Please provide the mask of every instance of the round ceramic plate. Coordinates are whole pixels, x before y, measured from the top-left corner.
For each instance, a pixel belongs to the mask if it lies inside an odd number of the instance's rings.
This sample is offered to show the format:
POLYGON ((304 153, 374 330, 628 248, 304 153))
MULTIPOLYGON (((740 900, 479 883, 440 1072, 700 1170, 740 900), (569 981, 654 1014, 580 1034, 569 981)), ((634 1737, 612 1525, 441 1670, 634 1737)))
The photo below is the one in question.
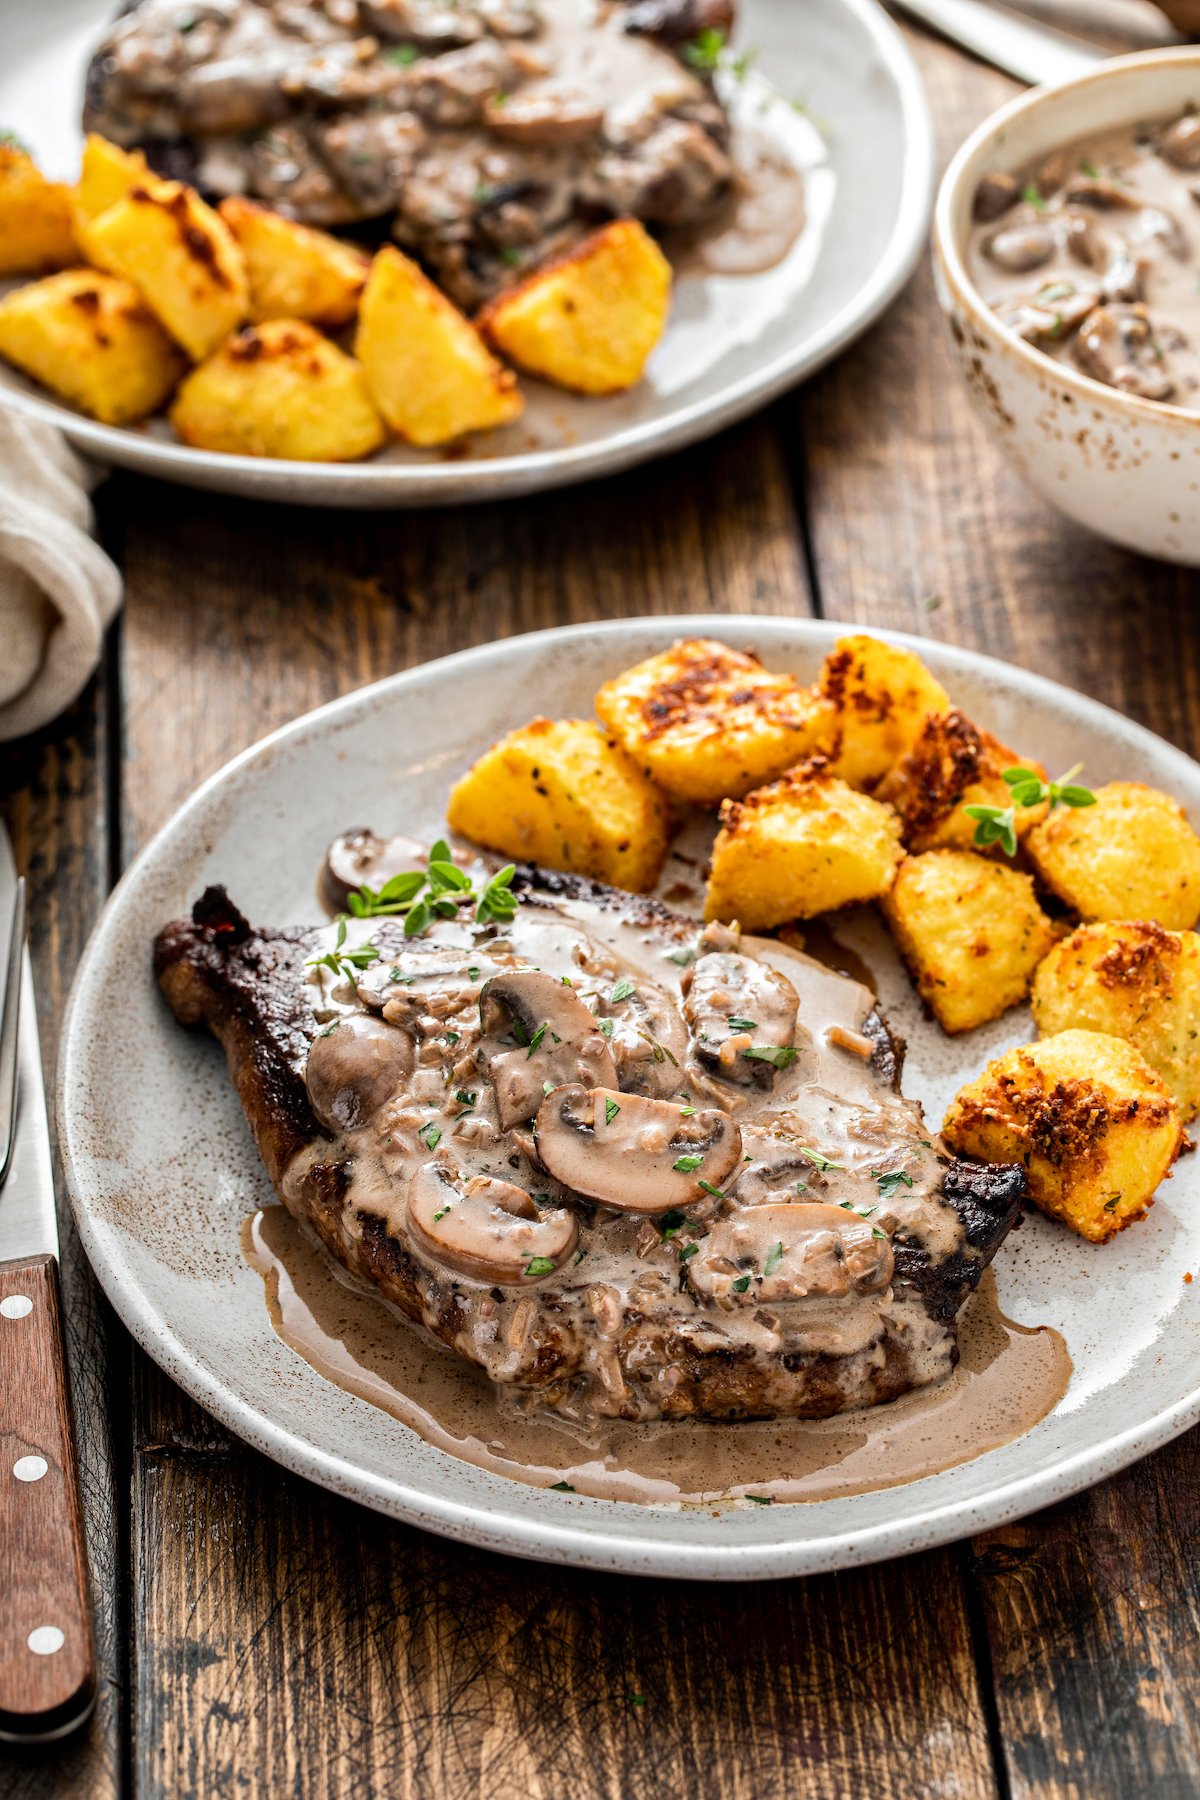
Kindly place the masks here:
MULTIPOLYGON (((769 134, 807 176, 809 225, 781 266, 751 278, 687 275, 678 281, 670 325, 643 382, 629 395, 590 401, 526 380, 527 411, 515 425, 473 439, 466 457, 394 445, 367 464, 317 465, 214 454, 178 445, 165 423, 114 429, 85 419, 10 371, 0 372, 0 397, 61 427, 79 448, 100 460, 199 487, 306 504, 389 507, 497 499, 616 471, 715 433, 817 369, 867 327, 891 301, 911 272, 926 238, 932 195, 932 137, 920 82, 895 27, 871 0, 741 0, 738 45, 759 51, 754 70, 726 95, 736 116, 769 134)), ((0 10, 0 127, 15 131, 51 174, 73 180, 78 163, 83 72, 110 8, 101 0, 66 0, 55 6, 10 5, 0 10)))
MULTIPOLYGON (((82 1240, 112 1303, 137 1340, 187 1391, 254 1446, 327 1487, 435 1531, 526 1556, 634 1572, 713 1578, 778 1577, 878 1559, 975 1532, 1079 1490, 1172 1437, 1200 1417, 1200 1283, 1186 1285, 1184 1271, 1200 1270, 1200 1166, 1184 1157, 1146 1220, 1098 1248, 1033 1213, 1002 1247, 995 1264, 1002 1308, 1021 1324, 1053 1324, 1066 1338, 1075 1372, 1059 1408, 1020 1439, 973 1461, 899 1489, 799 1505, 672 1509, 590 1499, 510 1482, 432 1448, 392 1417, 327 1383, 273 1334, 260 1283, 239 1256, 239 1224, 272 1196, 216 1045, 181 1032, 153 985, 151 943, 161 924, 185 912, 208 882, 225 882, 238 905, 260 924, 317 922, 314 875, 328 840, 351 824, 436 837, 450 783, 486 746, 541 704, 563 715, 586 716, 599 683, 689 631, 756 646, 768 664, 812 679, 839 629, 829 623, 708 616, 589 625, 508 640, 412 670, 325 707, 266 739, 204 785, 128 870, 98 925, 77 978, 64 1037, 59 1089, 61 1143, 82 1240)), ((1059 771, 1081 760, 1091 781, 1142 779, 1176 794, 1200 823, 1200 766, 1147 732, 1077 694, 980 656, 922 642, 917 648, 954 697, 980 724, 1059 771)), ((904 1086, 937 1125, 954 1090, 1000 1049, 1032 1034, 1024 1009, 956 1041, 925 1020, 882 929, 867 909, 838 918, 836 932, 877 974, 884 1011, 909 1044, 904 1086)))

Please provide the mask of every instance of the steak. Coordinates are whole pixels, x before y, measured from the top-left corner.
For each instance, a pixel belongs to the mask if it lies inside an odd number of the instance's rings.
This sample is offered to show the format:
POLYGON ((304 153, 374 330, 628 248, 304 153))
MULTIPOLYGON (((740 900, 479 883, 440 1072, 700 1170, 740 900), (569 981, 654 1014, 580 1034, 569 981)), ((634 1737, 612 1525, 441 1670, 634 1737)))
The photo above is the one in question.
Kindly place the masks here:
POLYGON ((957 1361, 956 1318, 1022 1207, 1024 1172, 953 1159, 928 1137, 918 1106, 900 1094, 901 1050, 866 988, 774 940, 750 939, 576 877, 522 867, 514 875, 515 916, 480 924, 464 906, 410 938, 396 917, 318 928, 253 928, 218 887, 156 938, 154 972, 178 1021, 218 1037, 266 1168, 283 1201, 345 1267, 525 1405, 578 1421, 819 1417, 879 1403, 946 1376, 957 1361))
POLYGON ((601 0, 593 7, 574 0, 228 0, 138 0, 112 24, 90 65, 84 104, 84 127, 127 147, 142 147, 158 171, 191 181, 211 197, 242 193, 310 225, 335 226, 390 219, 393 235, 420 258, 461 306, 473 308, 605 219, 631 215, 656 226, 701 225, 716 212, 731 183, 729 120, 710 80, 715 50, 732 24, 732 0, 601 0))

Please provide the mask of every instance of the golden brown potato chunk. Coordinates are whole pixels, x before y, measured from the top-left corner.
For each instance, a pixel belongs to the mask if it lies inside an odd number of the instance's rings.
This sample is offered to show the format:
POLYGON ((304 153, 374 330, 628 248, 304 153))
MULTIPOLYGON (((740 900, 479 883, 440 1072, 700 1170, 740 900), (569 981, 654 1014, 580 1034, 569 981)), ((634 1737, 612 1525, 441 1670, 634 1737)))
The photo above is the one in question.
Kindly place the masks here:
POLYGON ((1038 905, 1031 877, 969 851, 935 850, 907 859, 900 867, 893 887, 881 902, 887 923, 918 990, 948 1034, 970 1030, 998 1016, 1025 998, 1037 965, 1055 943, 1055 927, 1038 905))
POLYGON ((1166 1085, 1134 1047, 1115 1037, 1086 1030, 1068 1030, 1026 1048, 1015 1048, 994 1061, 956 1096, 943 1123, 943 1134, 956 1152, 994 1163, 1021 1162, 1027 1170, 1031 1196, 1038 1207, 1093 1242, 1102 1243, 1148 1211, 1156 1190, 1177 1157, 1183 1137, 1177 1106, 1166 1085))
POLYGON ((870 790, 913 747, 927 715, 949 712, 951 699, 914 653, 867 634, 840 639, 826 659, 816 689, 833 713, 839 742, 831 757, 831 770, 854 787, 870 790))
POLYGON ((195 361, 201 361, 248 316, 250 300, 244 257, 227 226, 194 190, 181 184, 154 179, 138 184, 86 226, 84 240, 89 261, 131 281, 165 329, 195 361))
POLYGON ((169 417, 183 442, 204 449, 244 455, 310 461, 350 461, 366 456, 383 444, 385 432, 359 366, 306 322, 276 320, 243 329, 183 381, 169 417))
POLYGON ((66 268, 80 259, 73 228, 70 191, 66 186, 46 180, 27 153, 15 145, 0 141, 0 276, 35 274, 66 268))
POLYGON ((1096 790, 1096 805, 1077 809, 1058 808, 1028 834, 1024 846, 1041 882, 1084 920, 1148 919, 1176 930, 1191 929, 1200 914, 1200 843, 1180 805, 1168 795, 1136 782, 1115 782, 1096 790))
POLYGON ((860 793, 832 775, 818 758, 739 801, 726 801, 721 809, 721 828, 714 845, 705 916, 708 920, 738 921, 746 931, 761 930, 883 896, 890 888, 902 855, 898 820, 892 809, 860 793))
POLYGON ((90 223, 127 195, 133 188, 155 180, 141 151, 125 150, 92 132, 85 141, 79 180, 71 195, 73 215, 82 241, 90 223))
POLYGON ((1039 967, 1033 986, 1032 1009, 1040 1033, 1050 1035, 1076 1027, 1120 1037, 1133 1045, 1172 1091, 1185 1123, 1200 1114, 1200 937, 1190 931, 1176 933, 1151 922, 1108 922, 1084 925, 1052 950, 1039 967))
POLYGON ((631 388, 642 378, 647 360, 666 327, 673 277, 664 253, 637 220, 622 219, 605 226, 562 257, 538 269, 484 307, 476 322, 490 342, 520 369, 568 389, 592 395, 610 394, 631 388))
POLYGON ((257 321, 279 318, 300 319, 331 330, 347 324, 355 317, 370 265, 369 257, 355 245, 345 243, 324 232, 306 227, 238 196, 223 200, 218 212, 238 242, 246 260, 251 296, 251 316, 257 321))
POLYGON ((389 245, 376 254, 361 301, 356 348, 374 398, 390 429, 415 445, 434 445, 512 421, 524 408, 514 374, 494 359, 474 325, 466 319, 410 259, 389 245))
POLYGON ((488 848, 553 868, 573 871, 633 891, 644 891, 655 885, 668 847, 668 803, 634 762, 591 721, 536 719, 494 745, 453 788, 446 813, 452 829, 488 848))
MULTIPOLYGON (((910 750, 883 778, 872 791, 899 811, 906 847, 915 854, 936 848, 968 849, 973 846, 977 822, 962 809, 967 806, 993 806, 1008 809, 1013 797, 1003 778, 1004 771, 1018 766, 1029 768, 1045 779, 1045 769, 1016 755, 988 732, 979 729, 957 709, 927 715, 910 750)), ((1048 801, 1034 807, 1015 807, 1015 829, 1018 840, 1046 815, 1048 801)))
POLYGON ((185 358, 160 327, 134 287, 122 279, 92 270, 68 270, 16 290, 0 301, 0 356, 75 406, 106 424, 121 425, 147 417, 164 403, 186 368, 185 358))
POLYGON ((692 804, 714 805, 727 797, 740 797, 803 759, 824 741, 828 712, 792 676, 769 673, 755 655, 736 651, 714 640, 682 640, 606 683, 594 697, 597 715, 625 748, 669 794, 692 804))

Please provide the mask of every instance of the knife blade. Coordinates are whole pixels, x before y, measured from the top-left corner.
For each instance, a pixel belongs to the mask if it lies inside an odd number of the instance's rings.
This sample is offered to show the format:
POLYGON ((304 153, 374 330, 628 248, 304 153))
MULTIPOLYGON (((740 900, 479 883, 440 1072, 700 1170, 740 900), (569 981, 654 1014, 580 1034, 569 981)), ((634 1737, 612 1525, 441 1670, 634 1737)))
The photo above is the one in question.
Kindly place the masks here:
POLYGON ((963 48, 1030 85, 1062 82, 1087 72, 1106 59, 1106 52, 1051 27, 1042 25, 980 0, 896 0, 897 5, 963 48))
MULTIPOLYGON (((78 1729, 91 1713, 96 1693, 96 1661, 76 1453, 63 1339, 53 1178, 30 958, 22 946, 17 1054, 17 1103, 11 1156, 0 1192, 0 1741, 29 1744, 55 1741, 78 1729)), ((17 880, 11 846, 0 824, 0 970, 4 969, 17 880)))

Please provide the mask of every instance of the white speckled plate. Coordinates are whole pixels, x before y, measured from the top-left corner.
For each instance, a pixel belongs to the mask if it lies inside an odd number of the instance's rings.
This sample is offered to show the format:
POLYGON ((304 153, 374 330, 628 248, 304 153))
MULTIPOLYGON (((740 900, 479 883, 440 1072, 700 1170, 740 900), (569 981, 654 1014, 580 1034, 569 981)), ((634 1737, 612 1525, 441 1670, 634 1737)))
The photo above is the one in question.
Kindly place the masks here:
MULTIPOLYGON (((911 272, 925 242, 932 199, 932 134, 920 82, 898 32, 874 0, 740 0, 739 46, 757 49, 766 80, 755 73, 728 94, 735 114, 771 134, 808 176, 810 226, 780 267, 753 277, 683 276, 677 286, 671 322, 643 383, 629 395, 590 401, 526 381, 527 410, 518 424, 474 439, 466 457, 393 446, 365 464, 318 465, 212 454, 180 446, 165 424, 116 429, 87 420, 12 372, 0 370, 0 399, 60 425, 78 447, 99 460, 198 487, 305 504, 387 508, 503 498, 610 473, 713 434, 813 372, 861 333, 892 300, 911 272)), ((52 174, 73 180, 81 141, 78 120, 84 68, 116 0, 67 0, 44 7, 13 2, 0 8, 0 127, 15 130, 52 174)))
MULTIPOLYGON (((777 1577, 880 1559, 977 1531, 1071 1494, 1166 1441, 1200 1418, 1200 1283, 1185 1285, 1184 1271, 1200 1269, 1200 1167, 1185 1156, 1147 1220, 1098 1249, 1033 1214, 1000 1250, 996 1265, 1002 1307, 1021 1324, 1051 1323, 1065 1335, 1076 1373, 1058 1409, 1015 1443, 905 1488, 806 1505, 677 1511, 534 1490, 435 1451, 390 1416, 326 1383, 272 1333, 259 1280, 239 1258, 239 1223, 272 1196, 215 1044, 183 1034, 154 989, 150 944, 160 924, 185 912, 207 882, 225 882, 244 911, 263 924, 318 920, 313 878, 328 840, 351 824, 435 836, 450 781, 489 743, 541 706, 585 717, 598 683, 688 631, 756 645, 768 664, 811 678, 839 628, 822 622, 708 616, 588 625, 503 641, 407 672, 320 709, 263 741, 205 784, 131 866, 99 922, 76 981, 60 1062, 59 1117, 67 1173, 82 1239, 112 1303, 135 1337, 185 1389, 254 1446, 327 1487, 436 1531, 521 1555, 626 1571, 713 1578, 777 1577)), ((921 655, 974 719, 1058 771, 1082 759, 1089 779, 1140 778, 1175 793, 1200 824, 1200 766, 1149 733, 1075 693, 978 655, 922 642, 921 655)), ((837 924, 879 977, 884 1012, 910 1045, 904 1083, 936 1124, 956 1087, 1001 1048, 1032 1033, 1024 1010, 954 1042, 924 1019, 884 934, 865 911, 837 924)))

